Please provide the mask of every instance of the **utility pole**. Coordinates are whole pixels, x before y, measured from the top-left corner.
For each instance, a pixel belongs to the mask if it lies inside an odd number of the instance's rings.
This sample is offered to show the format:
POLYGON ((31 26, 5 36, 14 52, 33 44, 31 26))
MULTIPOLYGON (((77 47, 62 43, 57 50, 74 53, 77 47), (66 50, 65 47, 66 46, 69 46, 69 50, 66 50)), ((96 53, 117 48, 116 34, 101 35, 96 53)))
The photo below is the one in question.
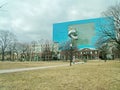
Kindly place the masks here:
POLYGON ((73 55, 72 48, 72 42, 70 45, 70 56, 71 54, 70 59, 70 66, 72 66, 73 55))
POLYGON ((70 48, 70 55, 71 53, 70 60, 70 66, 72 66, 73 54, 73 46, 74 48, 73 42, 74 40, 78 40, 78 38, 77 31, 71 27, 68 33, 68 35, 71 39, 70 48))

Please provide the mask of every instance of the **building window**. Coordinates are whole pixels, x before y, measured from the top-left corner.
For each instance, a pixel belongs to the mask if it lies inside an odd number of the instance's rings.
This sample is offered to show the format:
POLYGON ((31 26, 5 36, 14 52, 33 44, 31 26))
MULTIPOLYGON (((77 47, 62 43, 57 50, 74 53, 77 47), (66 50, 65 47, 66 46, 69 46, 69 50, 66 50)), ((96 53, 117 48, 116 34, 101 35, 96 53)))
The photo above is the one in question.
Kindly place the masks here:
POLYGON ((82 52, 79 53, 82 54, 82 52))
POLYGON ((97 54, 97 51, 95 51, 95 54, 97 54))
POLYGON ((90 51, 90 55, 91 54, 94 52, 90 51))

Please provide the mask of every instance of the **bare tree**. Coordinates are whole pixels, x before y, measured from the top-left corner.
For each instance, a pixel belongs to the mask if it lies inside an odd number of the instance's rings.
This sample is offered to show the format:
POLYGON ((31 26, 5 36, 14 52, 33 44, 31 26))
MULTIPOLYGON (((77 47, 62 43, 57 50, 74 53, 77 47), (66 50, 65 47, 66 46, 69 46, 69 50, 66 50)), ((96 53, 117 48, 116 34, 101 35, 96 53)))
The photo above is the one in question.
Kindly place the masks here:
POLYGON ((18 53, 20 57, 19 58, 21 61, 30 60, 31 49, 30 48, 30 44, 29 44, 25 42, 18 42, 16 48, 18 53))
MULTIPOLYGON (((104 37, 108 37, 108 39, 111 39, 115 41, 118 45, 119 46, 120 46, 120 3, 116 4, 114 6, 110 6, 107 10, 102 13, 103 15, 107 17, 108 22, 110 23, 108 28, 108 25, 107 27, 105 26, 103 27, 102 25, 102 30, 104 34, 104 37)), ((119 47, 118 50, 119 49, 120 49, 119 47)))
POLYGON ((70 54, 71 50, 70 51, 71 47, 70 46, 71 42, 69 39, 68 41, 61 43, 59 49, 60 47, 61 53, 62 60, 63 59, 67 60, 70 59, 70 58, 71 54, 70 56, 71 52, 70 54))
POLYGON ((99 37, 96 43, 97 48, 99 48, 101 52, 103 52, 107 54, 108 52, 112 52, 109 50, 114 50, 112 49, 117 48, 120 52, 120 3, 118 3, 114 5, 109 7, 108 8, 106 11, 102 12, 102 15, 105 16, 104 19, 104 21, 99 22, 100 29, 99 33, 99 37), (109 44, 107 47, 103 46, 107 43, 108 43, 112 45, 112 48, 109 48, 109 44))
POLYGON ((6 48, 7 49, 9 45, 13 43, 15 40, 15 36, 12 32, 3 30, 1 30, 0 33, 0 44, 2 56, 2 61, 4 61, 5 57, 4 59, 5 53, 6 48))
POLYGON ((16 41, 15 41, 9 45, 7 49, 8 52, 10 56, 9 58, 11 62, 11 59, 13 61, 18 58, 18 53, 16 47, 16 41))

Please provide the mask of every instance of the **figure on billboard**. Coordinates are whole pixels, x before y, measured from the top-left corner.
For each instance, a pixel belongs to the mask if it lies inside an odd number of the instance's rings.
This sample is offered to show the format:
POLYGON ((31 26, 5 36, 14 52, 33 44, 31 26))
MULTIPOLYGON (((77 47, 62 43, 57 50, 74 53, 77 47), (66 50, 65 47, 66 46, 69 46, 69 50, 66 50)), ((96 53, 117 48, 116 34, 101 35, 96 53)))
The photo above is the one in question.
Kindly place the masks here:
POLYGON ((71 27, 69 31, 68 32, 68 36, 72 39, 77 40, 78 38, 77 31, 71 27))

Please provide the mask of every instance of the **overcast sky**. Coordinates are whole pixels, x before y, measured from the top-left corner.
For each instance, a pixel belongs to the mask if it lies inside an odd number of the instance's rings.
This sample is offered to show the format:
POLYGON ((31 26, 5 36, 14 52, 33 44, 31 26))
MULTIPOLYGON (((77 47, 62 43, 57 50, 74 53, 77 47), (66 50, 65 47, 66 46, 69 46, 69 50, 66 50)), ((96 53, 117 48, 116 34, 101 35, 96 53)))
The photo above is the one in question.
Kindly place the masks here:
POLYGON ((0 5, 4 4, 5 5, 1 8, 0 9, 0 29, 5 30, 10 30, 16 34, 18 38, 18 40, 26 42, 27 41, 38 40, 45 39, 52 40, 52 27, 53 23, 63 22, 70 21, 86 19, 95 18, 101 17, 101 12, 106 10, 109 6, 113 5, 120 0, 0 0, 0 5))

